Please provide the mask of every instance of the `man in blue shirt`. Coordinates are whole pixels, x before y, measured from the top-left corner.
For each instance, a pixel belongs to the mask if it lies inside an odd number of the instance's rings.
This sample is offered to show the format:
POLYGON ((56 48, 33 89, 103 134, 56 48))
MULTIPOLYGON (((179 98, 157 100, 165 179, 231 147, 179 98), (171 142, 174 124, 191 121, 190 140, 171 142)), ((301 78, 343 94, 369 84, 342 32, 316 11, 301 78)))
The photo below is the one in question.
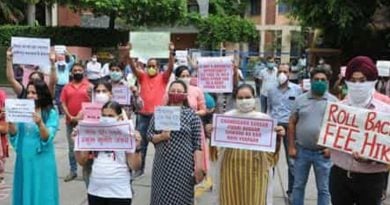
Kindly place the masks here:
MULTIPOLYGON (((289 82, 289 77, 291 73, 291 69, 290 65, 282 63, 278 67, 277 75, 278 85, 272 88, 268 91, 268 112, 272 118, 277 120, 279 125, 284 127, 287 134, 288 124, 289 118, 292 111, 292 107, 293 103, 298 96, 302 94, 302 89, 297 85, 293 83, 289 82)), ((283 136, 283 141, 288 167, 288 186, 287 193, 290 198, 292 192, 294 180, 293 169, 293 160, 288 155, 288 140, 287 136, 283 136)))
POLYGON ((62 90, 65 85, 69 83, 69 78, 71 70, 75 62, 75 60, 73 56, 67 51, 65 51, 65 54, 58 54, 57 57, 57 61, 55 64, 55 66, 57 70, 57 79, 58 79, 57 83, 55 87, 55 102, 60 114, 63 114, 61 107, 60 97, 62 90), (67 63, 64 56, 68 56, 69 60, 67 63))

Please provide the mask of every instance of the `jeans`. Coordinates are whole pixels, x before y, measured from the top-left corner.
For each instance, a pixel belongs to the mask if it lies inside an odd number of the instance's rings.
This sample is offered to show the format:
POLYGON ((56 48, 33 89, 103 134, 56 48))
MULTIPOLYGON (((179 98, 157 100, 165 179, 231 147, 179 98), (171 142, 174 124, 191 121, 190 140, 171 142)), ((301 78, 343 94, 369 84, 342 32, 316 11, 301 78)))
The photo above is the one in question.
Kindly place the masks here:
POLYGON ((149 144, 147 137, 147 132, 151 118, 153 117, 151 116, 149 116, 140 114, 138 119, 139 119, 137 126, 137 129, 140 133, 142 137, 141 146, 142 163, 141 170, 143 172, 145 167, 146 153, 147 155, 148 142, 149 144))
POLYGON ((267 111, 267 96, 261 95, 260 96, 260 102, 261 108, 261 112, 266 113, 267 111))
POLYGON ((64 85, 62 85, 56 84, 55 89, 55 103, 58 109, 59 114, 63 114, 61 104, 60 98, 62 90, 63 90, 64 85))
POLYGON ((294 159, 288 156, 288 139, 287 135, 288 127, 288 123, 280 123, 277 125, 282 126, 283 126, 286 131, 286 135, 282 137, 283 141, 283 144, 286 157, 286 159, 288 167, 288 185, 287 194, 289 195, 292 193, 294 181, 294 159))
POLYGON ((331 162, 329 158, 325 158, 321 150, 309 150, 297 145, 297 154, 294 166, 294 174, 293 199, 293 205, 303 205, 305 196, 305 189, 309 175, 310 169, 313 164, 315 176, 318 195, 317 198, 317 205, 329 205, 330 201, 329 184, 329 177, 331 165, 331 162))
POLYGON ((74 128, 75 127, 69 124, 66 124, 66 132, 68 144, 68 155, 70 167, 70 173, 77 174, 77 165, 74 152, 74 141, 71 136, 72 132, 74 128))

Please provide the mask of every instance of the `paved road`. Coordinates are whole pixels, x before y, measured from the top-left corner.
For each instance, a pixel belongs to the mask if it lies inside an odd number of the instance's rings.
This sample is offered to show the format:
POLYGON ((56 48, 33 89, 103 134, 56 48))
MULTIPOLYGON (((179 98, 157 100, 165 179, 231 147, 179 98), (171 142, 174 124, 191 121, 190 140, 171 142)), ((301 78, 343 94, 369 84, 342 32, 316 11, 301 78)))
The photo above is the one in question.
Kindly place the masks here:
MULTIPOLYGON (((55 140, 57 165, 58 171, 60 189, 61 205, 86 205, 86 193, 85 186, 81 178, 81 169, 79 169, 79 176, 77 180, 66 183, 62 182, 68 171, 67 144, 65 134, 64 120, 62 118, 61 122, 61 126, 55 140)), ((147 157, 146 166, 146 174, 141 178, 136 180, 133 185, 135 191, 135 195, 133 199, 133 205, 145 205, 149 204, 150 195, 151 173, 154 151, 153 146, 150 145, 147 157)), ((274 205, 285 205, 285 189, 287 186, 287 168, 284 156, 284 153, 281 153, 281 159, 276 169, 274 187, 274 205)), ((0 185, 0 205, 6 205, 11 203, 11 189, 13 173, 14 159, 15 155, 11 149, 11 156, 6 165, 6 182, 4 185, 0 185)), ((305 205, 316 205, 316 191, 314 177, 312 173, 311 175, 306 190, 306 194, 305 205)), ((197 205, 210 205, 210 199, 217 193, 207 192, 197 199, 197 205)), ((7 88, 6 90, 9 95, 13 96, 11 90, 7 88)), ((384 205, 390 205, 390 200, 386 200, 384 205)))

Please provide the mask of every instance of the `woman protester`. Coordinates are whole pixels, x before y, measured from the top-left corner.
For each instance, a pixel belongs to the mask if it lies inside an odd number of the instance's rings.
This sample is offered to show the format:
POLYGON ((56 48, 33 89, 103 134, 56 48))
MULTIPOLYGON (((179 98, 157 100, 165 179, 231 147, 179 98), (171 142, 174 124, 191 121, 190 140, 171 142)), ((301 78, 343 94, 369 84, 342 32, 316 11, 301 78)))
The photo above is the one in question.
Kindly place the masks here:
POLYGON ((40 80, 29 81, 27 87, 27 99, 35 100, 35 111, 33 114, 33 123, 9 123, 9 140, 16 153, 16 157, 13 190, 13 205, 55 205, 59 204, 58 182, 55 155, 55 150, 53 142, 56 133, 58 129, 59 118, 56 110, 53 105, 53 100, 48 87, 44 81, 40 80))
MULTIPOLYGON (((272 177, 268 173, 271 158, 274 154, 259 151, 255 151, 231 148, 227 148, 222 151, 222 156, 220 182, 220 191, 219 200, 221 205, 246 205, 250 204, 265 205, 266 199, 268 177, 272 177)), ((251 85, 245 84, 241 84, 234 93, 237 108, 224 113, 224 115, 229 116, 241 117, 259 119, 272 119, 268 115, 255 111, 256 105, 255 90, 251 85)), ((283 127, 279 126, 274 129, 279 137, 284 135, 285 131, 283 127)))
POLYGON ((9 156, 8 150, 8 140, 6 134, 8 131, 8 125, 5 121, 5 115, 4 108, 6 96, 6 93, 2 90, 0 88, 0 185, 4 183, 4 177, 6 158, 10 157, 9 156))
POLYGON ((192 205, 194 202, 194 185, 202 181, 205 175, 203 165, 201 147, 201 119, 196 114, 194 110, 189 107, 187 98, 188 92, 187 85, 183 82, 179 80, 171 83, 168 93, 168 106, 173 106, 180 107, 180 123, 181 127, 179 131, 155 130, 154 116, 151 120, 147 134, 147 138, 155 145, 155 153, 153 165, 152 178, 151 205, 164 205, 169 204, 192 205))
MULTIPOLYGON (((123 151, 108 151, 92 152, 92 165, 91 174, 89 178, 88 193, 88 201, 89 205, 130 205, 133 197, 133 194, 130 181, 131 181, 131 170, 138 170, 141 166, 141 156, 138 152, 134 153, 130 153, 123 151)), ((119 103, 112 101, 108 101, 103 105, 102 110, 101 122, 115 122, 123 120, 123 109, 119 103)), ((91 160, 90 156, 91 152, 87 151, 76 151, 76 159, 81 166, 88 164, 91 160)), ((135 134, 137 147, 139 146, 141 137, 135 134)))

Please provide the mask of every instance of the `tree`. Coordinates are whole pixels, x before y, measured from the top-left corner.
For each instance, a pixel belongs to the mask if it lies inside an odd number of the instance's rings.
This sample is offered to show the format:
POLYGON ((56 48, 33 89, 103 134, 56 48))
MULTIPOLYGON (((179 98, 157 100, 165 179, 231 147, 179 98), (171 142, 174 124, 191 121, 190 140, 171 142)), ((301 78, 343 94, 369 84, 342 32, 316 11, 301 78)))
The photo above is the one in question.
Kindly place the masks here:
POLYGON ((3 0, 5 1, 0 1, 0 24, 17 24, 21 21, 22 21, 24 17, 23 13, 18 6, 13 3, 9 0, 3 0))

